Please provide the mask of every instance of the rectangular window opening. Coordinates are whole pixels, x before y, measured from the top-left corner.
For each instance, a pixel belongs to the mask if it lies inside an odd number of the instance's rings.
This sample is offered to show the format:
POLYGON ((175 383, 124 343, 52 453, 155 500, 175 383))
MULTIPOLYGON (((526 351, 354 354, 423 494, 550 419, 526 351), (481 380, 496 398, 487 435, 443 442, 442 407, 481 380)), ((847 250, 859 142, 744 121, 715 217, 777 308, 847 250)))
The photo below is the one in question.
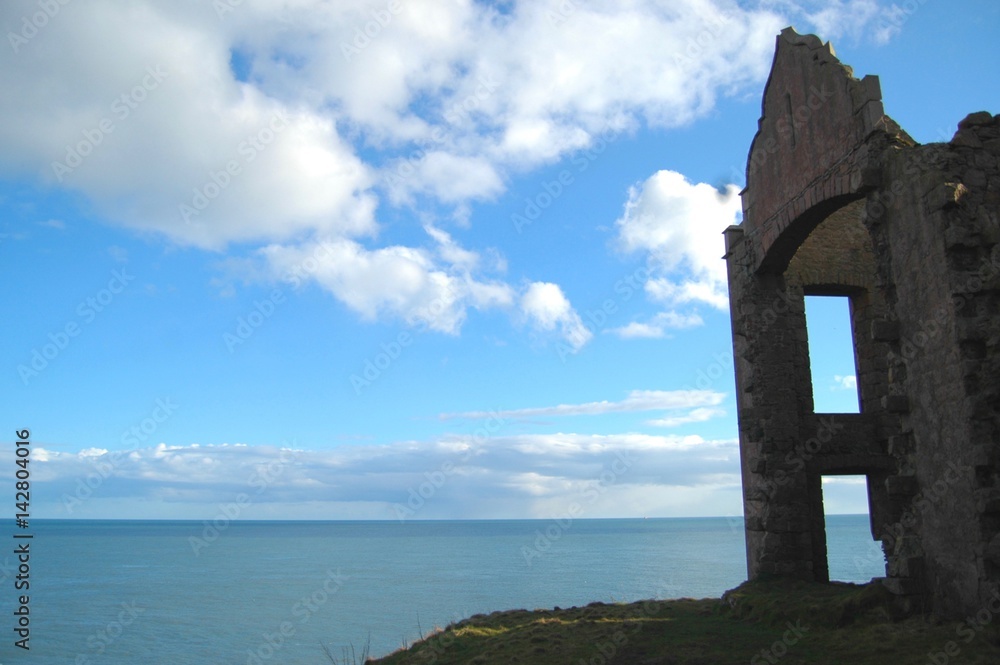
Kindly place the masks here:
POLYGON ((857 373, 849 296, 812 296, 806 295, 805 300, 805 313, 813 397, 813 410, 817 413, 860 413, 860 399, 857 384, 857 373))
POLYGON ((863 475, 822 476, 823 498, 829 580, 856 583, 866 583, 875 577, 884 577, 886 573, 884 556, 880 543, 872 538, 870 523, 867 478, 863 475))

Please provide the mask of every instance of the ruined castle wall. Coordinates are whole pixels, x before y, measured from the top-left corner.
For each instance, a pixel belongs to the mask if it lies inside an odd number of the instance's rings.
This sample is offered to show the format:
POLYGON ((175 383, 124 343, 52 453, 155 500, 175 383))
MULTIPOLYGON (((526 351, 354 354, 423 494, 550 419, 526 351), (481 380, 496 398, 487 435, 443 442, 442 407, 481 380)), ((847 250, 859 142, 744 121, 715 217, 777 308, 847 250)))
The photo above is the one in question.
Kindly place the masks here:
POLYGON ((811 404, 811 394, 802 391, 801 362, 790 349, 804 349, 804 313, 800 296, 790 295, 780 275, 754 275, 750 267, 755 261, 750 243, 743 242, 742 229, 734 228, 726 240, 734 253, 729 264, 731 285, 730 296, 737 376, 737 386, 749 575, 753 578, 770 575, 786 575, 813 580, 813 568, 806 480, 786 459, 794 456, 800 428, 798 414, 811 404))
POLYGON ((776 243, 784 253, 792 252, 810 231, 808 222, 797 229, 789 228, 811 210, 816 222, 857 196, 861 184, 860 171, 868 158, 867 136, 886 129, 878 79, 872 75, 859 80, 853 78, 850 69, 839 62, 830 44, 824 44, 814 35, 799 35, 787 28, 779 38, 771 73, 765 88, 759 130, 751 145, 747 167, 747 187, 743 193, 744 222, 748 241, 755 245, 754 253, 759 261, 766 261, 776 243))
POLYGON ((821 479, 824 474, 865 474, 868 482, 873 537, 882 541, 887 563, 886 586, 911 608, 930 608, 950 617, 977 612, 1000 585, 1000 118, 982 112, 965 118, 951 143, 919 146, 883 113, 877 78, 854 79, 825 43, 787 28, 779 37, 758 128, 748 159, 743 224, 726 230, 749 577, 777 575, 819 580, 828 579, 821 479), (859 414, 816 414, 814 409, 803 301, 806 294, 844 295, 850 298, 860 405, 859 414))
POLYGON ((988 453, 996 448, 998 331, 1000 320, 998 271, 991 258, 997 254, 997 183, 996 141, 992 152, 984 146, 997 136, 998 122, 985 113, 976 125, 967 125, 950 145, 932 144, 887 156, 880 194, 869 196, 869 225, 885 245, 880 267, 898 327, 898 338, 891 343, 889 397, 900 417, 901 436, 894 440, 899 469, 900 527, 889 541, 896 559, 889 573, 902 579, 904 593, 924 584, 936 611, 946 615, 977 610, 989 595, 991 581, 998 577, 985 549, 996 533, 995 517, 987 503, 996 486, 996 460, 988 453))

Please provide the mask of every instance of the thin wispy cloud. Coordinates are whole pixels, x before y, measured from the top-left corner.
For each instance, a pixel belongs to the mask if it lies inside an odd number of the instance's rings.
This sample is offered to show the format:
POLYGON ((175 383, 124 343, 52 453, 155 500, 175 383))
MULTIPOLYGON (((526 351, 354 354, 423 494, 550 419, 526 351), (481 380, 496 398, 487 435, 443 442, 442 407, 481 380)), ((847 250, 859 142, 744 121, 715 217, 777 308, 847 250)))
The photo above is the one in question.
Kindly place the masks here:
POLYGON ((528 419, 544 417, 589 416, 650 411, 683 409, 702 406, 714 406, 719 404, 725 399, 725 393, 708 390, 633 390, 621 401, 599 401, 577 404, 564 404, 553 406, 494 411, 474 411, 439 415, 441 420, 468 419, 482 419, 492 417, 508 419, 528 419))
POLYGON ((714 418, 725 415, 725 410, 716 408, 696 408, 685 414, 666 417, 649 421, 647 424, 658 427, 675 427, 686 424, 705 422, 714 418))
POLYGON ((703 325, 703 318, 698 313, 686 313, 682 314, 674 311, 659 312, 649 322, 642 322, 634 321, 624 326, 606 331, 623 339, 661 339, 669 336, 668 330, 677 330, 703 325))

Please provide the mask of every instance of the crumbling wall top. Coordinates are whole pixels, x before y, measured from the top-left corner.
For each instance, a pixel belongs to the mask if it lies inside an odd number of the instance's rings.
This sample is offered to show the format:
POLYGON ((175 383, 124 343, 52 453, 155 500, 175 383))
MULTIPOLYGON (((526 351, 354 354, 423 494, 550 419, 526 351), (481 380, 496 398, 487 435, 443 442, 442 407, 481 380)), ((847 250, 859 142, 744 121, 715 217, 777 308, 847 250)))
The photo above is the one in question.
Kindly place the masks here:
POLYGON ((838 60, 831 45, 812 35, 799 35, 789 26, 778 35, 772 69, 764 91, 762 113, 749 155, 743 201, 745 234, 768 233, 770 238, 762 242, 765 250, 797 214, 830 198, 851 194, 859 184, 857 176, 852 186, 851 178, 865 155, 857 155, 870 135, 878 131, 901 135, 898 126, 884 114, 878 77, 872 76, 856 79, 851 69, 838 60), (797 211, 783 211, 791 202, 799 207, 797 211), (784 212, 784 220, 775 221, 784 212))

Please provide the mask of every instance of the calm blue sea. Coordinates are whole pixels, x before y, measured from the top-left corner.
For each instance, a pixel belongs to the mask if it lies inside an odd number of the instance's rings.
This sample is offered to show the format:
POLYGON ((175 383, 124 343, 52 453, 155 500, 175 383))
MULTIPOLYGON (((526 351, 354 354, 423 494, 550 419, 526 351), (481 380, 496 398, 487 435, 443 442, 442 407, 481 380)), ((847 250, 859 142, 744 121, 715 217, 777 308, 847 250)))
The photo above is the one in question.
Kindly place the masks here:
MULTIPOLYGON (((3 547, 0 590, 0 663, 165 664, 327 663, 322 644, 339 656, 344 646, 360 647, 370 640, 373 655, 383 655, 435 628, 470 615, 504 609, 568 607, 595 601, 629 601, 651 598, 718 596, 746 578, 742 521, 734 518, 691 518, 552 521, 233 522, 208 543, 202 522, 134 521, 32 521, 30 553, 30 653, 13 647, 16 561, 12 547, 3 547)), ((832 578, 860 582, 885 573, 867 528, 867 515, 827 517, 832 578)), ((10 527, 3 537, 13 544, 10 527)))

